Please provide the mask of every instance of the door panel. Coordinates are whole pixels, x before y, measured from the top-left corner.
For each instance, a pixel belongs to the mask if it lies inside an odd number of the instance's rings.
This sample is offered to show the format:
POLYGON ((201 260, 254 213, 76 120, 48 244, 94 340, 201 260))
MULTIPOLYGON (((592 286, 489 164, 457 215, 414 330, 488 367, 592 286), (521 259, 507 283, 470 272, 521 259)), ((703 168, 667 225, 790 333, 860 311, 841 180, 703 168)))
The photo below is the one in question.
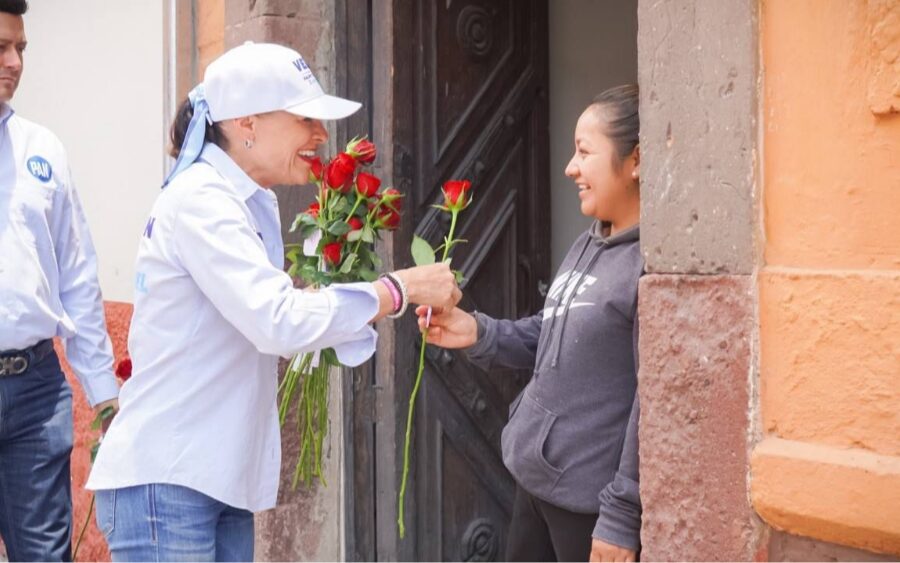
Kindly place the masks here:
MULTIPOLYGON (((465 274, 463 307, 503 318, 516 318, 537 312, 542 303, 537 284, 549 277, 549 206, 546 0, 412 0, 395 2, 394 179, 408 196, 405 220, 413 222, 415 233, 438 245, 449 225, 447 217, 430 206, 441 201, 440 183, 450 178, 466 178, 473 181, 474 204, 460 216, 459 236, 470 242, 454 249, 453 265, 465 274)), ((407 508, 408 539, 395 545, 379 545, 378 558, 407 557, 428 560, 502 560, 515 486, 500 457, 500 436, 508 415, 508 406, 527 381, 530 372, 494 371, 486 373, 471 365, 462 354, 429 347, 415 424, 412 479, 407 508)), ((411 318, 394 327, 394 421, 387 421, 397 429, 405 419, 408 390, 415 375, 419 334, 411 318)), ((397 266, 406 265, 412 229, 400 232, 395 247, 397 266)), ((390 516, 389 500, 379 499, 377 510, 390 516)), ((402 448, 402 435, 393 434, 394 442, 402 448)), ((384 453, 383 462, 397 460, 384 453)))

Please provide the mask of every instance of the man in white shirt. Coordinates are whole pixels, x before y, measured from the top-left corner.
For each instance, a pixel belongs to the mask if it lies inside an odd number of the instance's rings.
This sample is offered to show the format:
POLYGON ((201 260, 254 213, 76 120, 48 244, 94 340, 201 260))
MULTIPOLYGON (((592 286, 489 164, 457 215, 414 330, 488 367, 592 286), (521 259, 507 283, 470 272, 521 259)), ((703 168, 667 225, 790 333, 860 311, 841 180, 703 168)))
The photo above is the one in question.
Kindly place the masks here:
POLYGON ((52 338, 60 336, 68 358, 91 404, 98 412, 109 405, 116 409, 118 389, 112 370, 112 349, 106 330, 96 270, 96 258, 85 219, 70 174, 66 154, 59 140, 48 130, 16 115, 9 104, 21 76, 26 42, 22 16, 27 10, 26 0, 0 0, 0 532, 10 560, 70 560, 72 519, 69 459, 73 443, 72 394, 53 348, 52 338))

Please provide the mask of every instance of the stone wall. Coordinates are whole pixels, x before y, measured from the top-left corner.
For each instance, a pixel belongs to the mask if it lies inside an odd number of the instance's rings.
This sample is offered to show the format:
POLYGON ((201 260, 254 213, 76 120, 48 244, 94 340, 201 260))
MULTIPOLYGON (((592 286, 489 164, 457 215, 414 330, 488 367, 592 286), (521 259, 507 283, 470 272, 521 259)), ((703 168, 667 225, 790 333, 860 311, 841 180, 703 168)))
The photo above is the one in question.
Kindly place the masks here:
POLYGON ((758 199, 756 93, 758 73, 756 0, 727 2, 639 2, 638 62, 641 91, 641 135, 642 245, 647 272, 640 285, 640 306, 641 490, 644 512, 642 560, 751 560, 756 554, 762 530, 747 497, 748 457, 753 438, 756 323, 753 273, 756 262, 755 230, 758 199))
POLYGON ((640 287, 641 352, 641 462, 644 560, 883 560, 900 552, 900 413, 900 347, 900 233, 896 218, 900 203, 900 127, 897 81, 900 76, 900 4, 890 0, 828 0, 709 2, 644 2, 639 3, 639 78, 642 90, 642 244, 648 272, 640 287))

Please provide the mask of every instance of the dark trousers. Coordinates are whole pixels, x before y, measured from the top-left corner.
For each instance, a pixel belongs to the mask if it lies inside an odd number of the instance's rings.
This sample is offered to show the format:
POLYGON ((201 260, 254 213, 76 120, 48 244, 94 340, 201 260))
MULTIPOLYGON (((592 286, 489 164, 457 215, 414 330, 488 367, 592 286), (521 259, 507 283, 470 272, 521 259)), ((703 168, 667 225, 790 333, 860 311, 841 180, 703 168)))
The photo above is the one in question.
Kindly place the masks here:
POLYGON ((56 353, 51 353, 21 374, 0 377, 0 532, 10 561, 54 561, 71 560, 72 507, 70 481, 70 455, 73 443, 72 392, 61 370, 56 353))
POLYGON ((588 514, 574 513, 546 502, 531 495, 520 486, 517 486, 506 551, 506 561, 589 561, 592 543, 592 533, 598 518, 598 514, 588 514))

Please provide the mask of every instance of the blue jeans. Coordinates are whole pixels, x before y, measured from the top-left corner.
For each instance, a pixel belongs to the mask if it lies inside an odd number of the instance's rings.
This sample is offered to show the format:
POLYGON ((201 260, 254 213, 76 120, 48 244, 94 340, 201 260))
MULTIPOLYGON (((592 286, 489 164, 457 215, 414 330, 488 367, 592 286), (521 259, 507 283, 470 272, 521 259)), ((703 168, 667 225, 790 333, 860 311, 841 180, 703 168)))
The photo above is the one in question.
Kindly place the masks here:
POLYGON ((251 561, 253 557, 254 539, 254 520, 251 512, 229 506, 195 490, 171 484, 150 484, 124 488, 96 491, 97 525, 108 541, 113 561, 251 561))
POLYGON ((71 560, 72 509, 70 475, 70 455, 73 443, 72 392, 61 370, 56 353, 52 353, 20 375, 0 376, 0 530, 10 561, 54 561, 71 560))

